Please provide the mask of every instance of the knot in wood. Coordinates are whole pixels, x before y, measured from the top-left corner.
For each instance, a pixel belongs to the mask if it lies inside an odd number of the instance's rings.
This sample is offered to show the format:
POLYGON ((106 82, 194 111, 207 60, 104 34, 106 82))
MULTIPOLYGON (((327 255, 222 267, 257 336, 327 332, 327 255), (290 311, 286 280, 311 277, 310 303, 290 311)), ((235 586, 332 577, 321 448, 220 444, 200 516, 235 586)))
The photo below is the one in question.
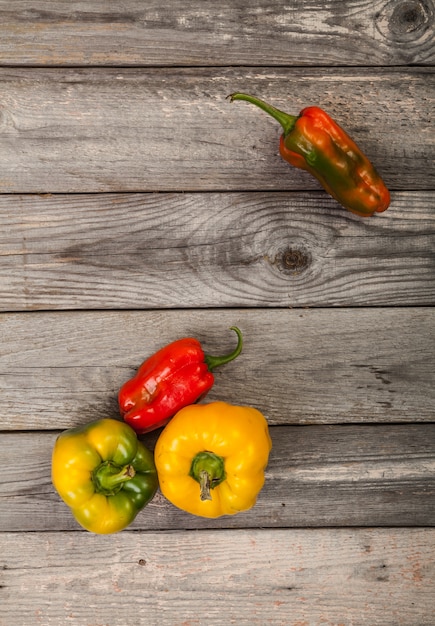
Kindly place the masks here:
POLYGON ((287 248, 278 255, 276 260, 279 268, 282 271, 293 274, 297 274, 305 270, 310 265, 311 257, 305 250, 296 248, 287 248))
POLYGON ((413 62, 426 54, 426 50, 430 48, 433 37, 433 29, 435 21, 433 3, 428 0, 390 0, 380 12, 376 14, 375 25, 381 36, 400 47, 400 56, 404 62, 413 62))
POLYGON ((405 0, 395 4, 390 16, 389 23, 389 29, 395 38, 402 40, 414 40, 419 38, 427 31, 428 27, 432 27, 434 20, 433 11, 427 2, 423 0, 405 0))

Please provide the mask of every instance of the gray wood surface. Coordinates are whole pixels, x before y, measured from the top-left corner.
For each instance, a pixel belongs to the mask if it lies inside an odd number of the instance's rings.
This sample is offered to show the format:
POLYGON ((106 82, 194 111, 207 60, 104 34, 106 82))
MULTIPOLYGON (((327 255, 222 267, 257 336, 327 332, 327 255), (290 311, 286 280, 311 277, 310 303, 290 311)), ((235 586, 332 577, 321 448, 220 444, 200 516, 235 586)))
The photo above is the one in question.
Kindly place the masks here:
POLYGON ((55 1, 16 1, 12 3, 2 0, 0 4, 0 63, 15 65, 158 65, 204 66, 265 64, 270 65, 396 65, 433 63, 435 57, 433 45, 434 19, 432 3, 423 1, 368 2, 361 0, 321 2, 267 0, 221 0, 218 4, 213 0, 171 0, 168 6, 157 0, 125 0, 121 3, 112 0, 83 2, 55 1))
POLYGON ((369 624, 373 626, 432 626, 435 529, 360 529, 260 530, 244 531, 157 533, 125 532, 113 537, 96 537, 84 533, 0 534, 0 551, 4 565, 0 575, 3 587, 2 623, 23 626, 31 624, 109 624, 115 626, 210 624, 301 625, 369 624))
POLYGON ((373 162, 389 187, 404 190, 435 189, 435 169, 429 165, 433 160, 433 68, 412 67, 387 69, 317 68, 298 68, 286 69, 242 68, 74 69, 0 69, 0 193, 75 192, 261 190, 320 189, 312 176, 285 163, 278 154, 279 125, 263 112, 244 102, 230 103, 225 97, 235 91, 248 91, 294 114, 310 104, 322 107, 343 126, 373 162))
POLYGON ((45 430, 67 428, 106 416, 119 417, 116 397, 120 386, 131 377, 143 360, 167 343, 185 336, 198 337, 207 354, 226 354, 235 347, 235 335, 228 327, 237 324, 244 334, 244 349, 238 359, 215 371, 215 384, 207 400, 224 400, 236 404, 254 405, 264 412, 271 424, 310 424, 420 422, 434 421, 435 391, 435 312, 432 307, 406 308, 369 308, 294 310, 135 311, 5 314, 1 316, 2 340, 0 354, 1 419, 3 430, 45 430))
MULTIPOLYGON (((294 0, 199 0, 100 2, 0 1, 0 626, 227 626, 234 623, 285 626, 432 626, 435 622, 435 269, 434 68, 435 6, 433 0, 294 0), (230 326, 239 325, 246 339, 238 360, 216 371, 216 383, 207 399, 257 406, 270 422, 273 445, 264 488, 250 512, 211 521, 186 514, 158 494, 125 532, 103 537, 82 531, 51 485, 51 451, 58 432, 100 417, 119 417, 116 397, 119 387, 154 350, 182 336, 196 336, 209 354, 229 353, 236 341, 230 326), (306 105, 320 105, 345 128, 374 163, 393 194, 389 210, 366 221, 343 210, 310 175, 287 165, 278 155, 279 124, 245 102, 230 103, 225 96, 237 90, 250 92, 295 115, 306 105)), ((143 437, 152 450, 160 431, 143 437)))
POLYGON ((137 308, 254 307, 429 305, 435 303, 435 192, 395 192, 388 212, 366 220, 353 216, 325 194, 320 192, 158 194, 0 195, 0 234, 1 276, 0 305, 1 310, 137 308))
MULTIPOLYGON (((129 528, 138 530, 221 529, 364 526, 370 527, 399 526, 432 526, 435 514, 435 424, 420 425, 416 424, 398 425, 363 424, 343 426, 291 426, 271 428, 273 448, 266 474, 266 481, 255 506, 247 512, 216 519, 199 518, 177 509, 160 494, 138 515, 129 528)), ((81 530, 68 508, 54 491, 51 481, 51 453, 57 433, 3 433, 0 446, 0 531, 42 531, 81 530)), ((143 437, 144 444, 153 449, 158 432, 143 437)))

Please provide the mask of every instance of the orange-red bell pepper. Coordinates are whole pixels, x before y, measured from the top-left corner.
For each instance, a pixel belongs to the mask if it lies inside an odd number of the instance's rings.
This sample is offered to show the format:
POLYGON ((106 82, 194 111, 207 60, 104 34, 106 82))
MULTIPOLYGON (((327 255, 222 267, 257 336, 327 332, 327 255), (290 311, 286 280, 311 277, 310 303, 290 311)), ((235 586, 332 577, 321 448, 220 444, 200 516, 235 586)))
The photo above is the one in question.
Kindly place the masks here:
POLYGON ((369 160, 344 130, 321 108, 313 106, 304 108, 298 116, 290 115, 255 97, 242 93, 235 93, 228 97, 232 100, 245 100, 259 107, 279 122, 283 129, 279 146, 281 157, 295 167, 308 171, 317 179, 326 191, 348 210, 360 216, 367 217, 386 210, 390 203, 390 194, 379 174, 369 160))

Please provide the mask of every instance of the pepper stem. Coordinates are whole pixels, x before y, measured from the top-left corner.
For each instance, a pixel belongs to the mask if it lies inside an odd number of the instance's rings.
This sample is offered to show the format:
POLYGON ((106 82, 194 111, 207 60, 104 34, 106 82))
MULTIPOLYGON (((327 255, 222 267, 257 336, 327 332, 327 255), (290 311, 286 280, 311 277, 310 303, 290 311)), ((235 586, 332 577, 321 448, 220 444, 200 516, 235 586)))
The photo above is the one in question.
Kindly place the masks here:
POLYGON ((244 93, 237 92, 226 97, 232 102, 235 100, 243 100, 255 105, 270 115, 280 123, 284 132, 284 136, 287 136, 293 128, 299 116, 294 116, 286 113, 255 97, 244 93))
POLYGON ((105 461, 94 470, 92 474, 92 478, 96 491, 101 494, 109 496, 115 495, 117 493, 121 490, 123 484, 135 476, 135 470, 133 466, 129 464, 122 467, 119 466, 110 461, 105 461))
POLYGON ((241 331, 237 327, 233 326, 230 329, 237 333, 238 339, 238 343, 234 351, 229 354, 221 356, 217 356, 205 355, 204 360, 208 367, 210 371, 219 366, 227 363, 235 359, 241 353, 243 345, 243 340, 241 331))
POLYGON ((211 484, 210 477, 209 473, 205 470, 201 470, 199 477, 200 491, 200 501, 212 500, 210 492, 211 484))
POLYGON ((196 454, 192 462, 189 475, 199 483, 200 487, 200 497, 201 501, 212 500, 211 494, 211 490, 223 482, 226 478, 225 466, 223 457, 218 456, 212 452, 204 451, 196 454))

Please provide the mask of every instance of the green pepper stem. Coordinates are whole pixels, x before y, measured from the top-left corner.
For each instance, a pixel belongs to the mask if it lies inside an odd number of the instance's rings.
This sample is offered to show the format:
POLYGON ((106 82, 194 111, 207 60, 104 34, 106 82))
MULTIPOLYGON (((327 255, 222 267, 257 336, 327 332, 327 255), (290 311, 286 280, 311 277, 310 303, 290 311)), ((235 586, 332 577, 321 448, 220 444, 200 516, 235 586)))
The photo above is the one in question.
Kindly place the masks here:
POLYGON ((196 454, 192 461, 189 475, 199 483, 200 487, 200 497, 201 501, 212 500, 210 491, 224 481, 226 477, 225 467, 223 458, 209 451, 204 451, 196 454))
POLYGON ((114 495, 121 489, 123 484, 135 476, 135 468, 130 464, 121 467, 110 461, 105 461, 94 470, 92 474, 92 478, 96 491, 104 495, 114 495))
POLYGON ((219 366, 227 363, 235 359, 241 353, 243 345, 243 340, 241 331, 237 327, 233 326, 230 329, 235 331, 238 337, 238 342, 237 346, 234 351, 229 354, 222 356, 217 356, 205 355, 204 360, 208 367, 210 371, 219 366))
POLYGON ((294 127, 298 116, 294 116, 286 113, 255 97, 244 93, 237 92, 226 97, 232 102, 235 100, 243 100, 255 105, 270 115, 280 123, 284 132, 284 136, 288 135, 294 127))

